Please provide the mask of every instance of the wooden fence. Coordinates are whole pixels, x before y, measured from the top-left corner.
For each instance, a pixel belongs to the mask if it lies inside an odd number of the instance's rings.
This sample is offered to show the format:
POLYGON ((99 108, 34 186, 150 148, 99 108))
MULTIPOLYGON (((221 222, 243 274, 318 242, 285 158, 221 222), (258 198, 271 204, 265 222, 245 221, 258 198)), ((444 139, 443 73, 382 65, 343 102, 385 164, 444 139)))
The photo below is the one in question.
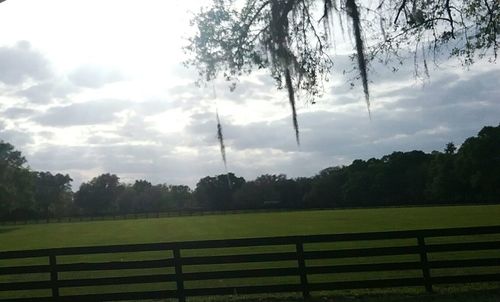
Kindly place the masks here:
POLYGON ((0 293, 10 293, 9 298, 0 300, 13 302, 30 301, 111 301, 173 298, 184 302, 186 297, 220 295, 298 292, 307 297, 314 291, 400 287, 421 287, 431 293, 434 285, 477 282, 500 282, 500 226, 360 233, 237 239, 105 246, 77 247, 0 252, 0 293), (143 254, 152 251, 157 258, 141 258, 133 260, 89 261, 87 257, 98 254, 111 258, 115 255, 143 254), (332 280, 327 277, 360 272, 375 272, 377 278, 358 280, 332 280), (247 280, 254 277, 251 285, 207 286, 204 282, 211 280, 247 280), (92 288, 109 285, 111 292, 103 293, 76 291, 65 294, 65 290, 71 288, 92 288), (123 272, 156 268, 155 272, 130 275, 104 276, 97 274, 104 272, 123 272), (388 278, 383 274, 389 271, 417 271, 413 277, 388 278), (8 279, 13 276, 21 276, 44 273, 47 280, 8 279), (34 297, 13 297, 12 293, 21 292, 32 294, 34 290, 47 290, 46 294, 34 297), (46 264, 18 265, 32 258, 45 259, 46 264), (160 287, 156 289, 131 290, 131 286, 154 284, 160 287), (74 272, 87 272, 90 276, 74 278, 63 277, 74 272), (270 277, 283 281, 279 284, 258 283, 270 277), (358 260, 353 263, 327 263, 333 259, 342 261, 347 258, 358 260), (464 268, 484 268, 477 273, 463 272, 464 268), (345 245, 350 242, 364 242, 368 247, 345 245), (447 255, 451 252, 456 256, 447 257, 432 257, 437 254, 447 255), (262 264, 261 268, 247 267, 243 264, 262 264), (434 270, 445 269, 445 274, 434 275, 434 270), (396 261, 400 255, 414 260, 396 261), (296 282, 282 282, 295 277, 296 282), (319 282, 312 279, 318 276, 322 277, 319 282), (9 261, 17 264, 2 266, 9 261), (227 270, 227 265, 237 266, 227 270), (456 257, 461 253, 466 253, 461 257, 456 257))

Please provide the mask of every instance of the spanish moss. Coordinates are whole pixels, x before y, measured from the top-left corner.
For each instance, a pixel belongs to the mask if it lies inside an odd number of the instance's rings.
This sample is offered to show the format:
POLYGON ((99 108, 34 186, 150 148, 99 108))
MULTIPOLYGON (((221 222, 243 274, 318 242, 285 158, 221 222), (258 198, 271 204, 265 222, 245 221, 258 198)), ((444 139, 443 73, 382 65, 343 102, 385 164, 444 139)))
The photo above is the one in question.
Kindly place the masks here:
POLYGON ((229 175, 227 167, 227 163, 226 156, 224 140, 221 123, 220 122, 220 118, 218 112, 218 110, 216 110, 217 128, 217 137, 220 145, 220 149, 222 158, 224 165, 227 180, 228 188, 231 189, 232 187, 231 181, 229 175))
POLYGON ((222 158, 226 171, 227 171, 227 164, 225 147, 224 140, 221 123, 220 120, 219 116, 218 111, 216 111, 217 127, 217 137, 220 145, 220 149, 222 158))
POLYGON ((346 0, 347 13, 351 17, 353 25, 356 50, 358 62, 358 67, 360 74, 361 80, 363 85, 363 89, 367 106, 368 112, 371 118, 370 104, 368 84, 367 68, 366 64, 364 48, 364 42, 362 38, 361 26, 359 14, 358 7, 354 0, 346 0))
POLYGON ((286 86, 288 91, 289 101, 291 106, 292 112, 293 127, 294 127, 297 145, 300 145, 299 128, 298 124, 296 108, 295 103, 295 96, 291 77, 289 68, 285 68, 285 74, 286 86))

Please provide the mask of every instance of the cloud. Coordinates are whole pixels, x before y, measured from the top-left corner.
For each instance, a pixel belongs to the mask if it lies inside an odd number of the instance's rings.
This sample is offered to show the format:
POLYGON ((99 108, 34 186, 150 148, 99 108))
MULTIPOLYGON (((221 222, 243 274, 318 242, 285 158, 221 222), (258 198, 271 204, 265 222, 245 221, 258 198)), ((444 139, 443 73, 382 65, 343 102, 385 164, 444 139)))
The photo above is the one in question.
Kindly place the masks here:
POLYGON ((58 99, 64 99, 68 94, 73 93, 78 91, 78 88, 68 82, 64 79, 56 78, 51 79, 41 83, 38 83, 20 91, 16 95, 27 98, 30 102, 40 104, 47 104, 52 102, 58 99))
POLYGON ((121 100, 101 100, 82 103, 76 103, 65 106, 55 106, 51 107, 45 112, 37 116, 33 117, 33 121, 45 126, 64 127, 86 125, 108 124, 116 120, 116 114, 125 109, 131 104, 127 101, 121 100))
POLYGON ((241 104, 258 99, 268 101, 272 100, 273 96, 277 89, 270 76, 259 72, 253 76, 242 77, 232 91, 231 88, 231 83, 223 80, 215 80, 205 86, 197 87, 194 82, 190 83, 177 85, 169 89, 169 95, 182 105, 191 106, 194 102, 198 102, 202 100, 207 100, 222 99, 229 100, 234 103, 241 104))
POLYGON ((35 114, 38 111, 29 108, 17 107, 11 107, 3 111, 1 115, 5 118, 12 119, 27 118, 35 114))
POLYGON ((30 43, 26 41, 21 41, 11 47, 0 47, 0 82, 9 85, 19 85, 30 79, 37 81, 44 80, 51 77, 52 73, 49 63, 42 54, 35 50, 33 50, 30 43))
POLYGON ((107 84, 122 81, 124 77, 121 72, 115 69, 102 66, 94 65, 84 65, 79 67, 75 70, 69 74, 69 80, 77 86, 89 88, 99 88, 107 84))
POLYGON ((125 141, 121 144, 109 145, 62 146, 54 145, 47 145, 26 156, 33 169, 54 171, 62 173, 70 173, 74 180, 73 188, 76 190, 82 181, 86 181, 102 173, 115 173, 125 182, 132 182, 136 179, 146 179, 154 183, 183 184, 194 185, 199 178, 198 175, 205 175, 217 173, 219 161, 211 161, 212 155, 209 150, 192 155, 175 152, 175 145, 151 144, 135 145, 125 141))
POLYGON ((171 100, 169 95, 169 97, 165 99, 156 99, 139 102, 134 103, 134 108, 135 112, 141 115, 153 115, 161 113, 170 109, 176 108, 177 101, 171 100))
MULTIPOLYGON (((494 76, 497 70, 485 70, 458 77, 454 71, 448 70, 435 75, 431 83, 424 86, 407 83, 406 87, 390 91, 390 101, 381 87, 375 87, 374 102, 376 106, 371 122, 362 106, 345 110, 338 110, 336 98, 342 98, 334 94, 325 100, 332 104, 330 110, 311 111, 299 113, 299 123, 301 131, 301 146, 297 146, 294 142, 291 122, 289 117, 276 120, 256 122, 243 125, 233 123, 229 117, 223 117, 223 127, 230 167, 236 167, 245 174, 249 170, 263 170, 276 171, 279 166, 288 174, 308 175, 328 166, 346 164, 357 158, 367 159, 373 157, 380 157, 395 151, 423 150, 427 152, 434 150, 442 150, 447 142, 452 141, 460 145, 465 138, 475 135, 484 126, 498 124, 500 113, 497 98, 500 93, 500 79, 494 76)), ((185 130, 198 139, 192 141, 199 145, 216 146, 215 131, 216 127, 214 119, 204 115, 197 115, 192 117, 190 126, 185 130)))
POLYGON ((22 131, 13 129, 3 129, 3 125, 0 125, 1 129, 0 130, 0 140, 2 140, 11 144, 17 149, 19 149, 19 148, 27 145, 33 143, 33 138, 29 132, 22 131))

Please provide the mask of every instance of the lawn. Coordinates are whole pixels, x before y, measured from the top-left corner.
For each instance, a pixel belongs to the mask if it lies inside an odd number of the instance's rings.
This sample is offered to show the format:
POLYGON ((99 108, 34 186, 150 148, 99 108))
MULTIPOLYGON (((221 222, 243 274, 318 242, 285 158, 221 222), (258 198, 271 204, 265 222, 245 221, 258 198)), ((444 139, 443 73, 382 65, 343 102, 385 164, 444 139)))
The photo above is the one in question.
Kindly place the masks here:
MULTIPOLYGON (((496 225, 500 224, 500 205, 476 206, 415 207, 373 209, 306 211, 236 214, 178 217, 62 223, 0 226, 0 251, 60 247, 160 242, 276 236, 401 230, 496 225)), ((380 278, 421 277, 421 271, 408 271, 406 272, 356 273, 311 276, 310 282, 321 282, 325 280, 348 280, 380 278)), ((273 284, 298 282, 295 277, 278 278, 274 277, 254 280, 250 279, 199 281, 186 284, 187 288, 260 284, 264 281, 273 284)), ((158 259, 158 252, 109 255, 96 255, 72 257, 62 257, 59 262, 97 262, 115 260, 123 261, 142 259, 158 259)), ((144 274, 167 273, 172 271, 153 269, 132 271, 63 273, 60 279, 87 278, 144 274)), ((393 257, 384 256, 360 259, 350 258, 321 261, 312 260, 308 265, 333 265, 351 263, 406 261, 417 261, 408 255, 393 257)), ((199 265, 185 268, 187 272, 196 271, 231 270, 241 268, 239 263, 227 265, 199 265)), ((116 287, 102 287, 63 289, 63 294, 92 293, 99 292, 116 291, 116 287)), ((271 248, 250 248, 232 249, 229 253, 249 253, 275 251, 288 251, 288 247, 277 247, 271 248)), ((0 261, 0 266, 45 264, 48 259, 27 259, 29 260, 0 261)), ((490 289, 490 285, 480 286, 441 287, 437 289, 442 293, 448 291, 457 292, 465 290, 490 289)), ((133 290, 174 288, 175 284, 159 284, 128 286, 124 290, 133 290)), ((0 281, 17 281, 44 280, 48 276, 34 276, 28 280, 24 275, 0 276, 0 281)), ((389 290, 388 294, 418 294, 423 292, 422 288, 389 290)), ((9 293, 0 291, 0 299, 12 297, 28 297, 36 292, 21 292, 9 293)), ((352 298, 356 301, 366 298, 375 291, 352 291, 343 293, 353 297, 361 294, 362 298, 352 298)), ((350 248, 368 245, 364 242, 347 242, 343 244, 337 244, 334 248, 350 248)), ((442 254, 443 259, 454 258, 467 258, 470 254, 442 254)), ((498 250, 481 252, 481 257, 498 257, 498 250)), ((279 267, 295 266, 296 263, 279 262, 272 265, 279 267)), ((257 263, 243 266, 249 268, 261 268, 270 264, 257 263)), ((479 269, 479 272, 499 272, 499 267, 479 269)), ((206 251, 192 251, 194 256, 207 255, 206 251)), ((383 242, 370 242, 369 246, 383 245, 383 242)), ((409 244, 403 240, 392 244, 409 244)), ((398 297, 395 301, 405 301, 405 297, 398 297)), ((162 253, 159 258, 170 257, 162 253)), ((498 297, 498 292, 493 292, 494 297, 498 297)), ((209 251, 225 253, 229 251, 209 251)), ((498 284, 493 284, 493 288, 498 288, 498 284)))
POLYGON ((366 209, 309 211, 236 214, 158 218, 62 223, 20 225, 0 227, 0 250, 16 250, 74 246, 100 245, 161 242, 274 236, 299 235, 396 230, 496 225, 500 225, 500 205, 483 205, 477 206, 415 207, 366 209))

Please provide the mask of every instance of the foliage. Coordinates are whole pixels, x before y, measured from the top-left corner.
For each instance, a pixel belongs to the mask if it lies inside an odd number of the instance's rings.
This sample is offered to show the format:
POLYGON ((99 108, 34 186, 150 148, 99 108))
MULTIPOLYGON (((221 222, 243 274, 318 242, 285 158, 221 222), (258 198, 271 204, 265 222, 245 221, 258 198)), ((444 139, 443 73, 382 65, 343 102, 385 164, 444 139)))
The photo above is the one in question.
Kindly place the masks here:
POLYGON ((133 185, 121 184, 123 188, 119 197, 118 198, 118 207, 117 211, 122 214, 135 213, 141 213, 167 211, 177 209, 181 209, 192 206, 192 193, 190 187, 183 185, 168 185, 162 184, 154 185, 144 180, 137 180, 133 185))
POLYGON ((189 40, 186 52, 192 56, 185 63, 196 68, 200 76, 199 82, 210 81, 221 75, 235 87, 239 77, 259 69, 267 69, 275 80, 278 88, 287 88, 293 121, 298 143, 298 125, 295 106, 296 92, 303 92, 312 101, 323 92, 322 87, 333 67, 331 56, 335 41, 334 33, 347 27, 352 34, 355 48, 354 55, 369 111, 368 67, 370 61, 376 60, 387 63, 393 59, 398 63, 409 54, 414 54, 416 73, 420 73, 418 61, 423 61, 424 73, 428 75, 427 57, 437 58, 441 51, 461 58, 465 64, 472 64, 476 58, 496 59, 499 45, 498 38, 500 23, 500 6, 498 0, 379 0, 374 2, 350 0, 213 0, 212 4, 194 16, 192 23, 197 31, 189 40))
POLYGON ((82 183, 79 190, 75 195, 75 204, 84 210, 84 212, 94 214, 106 214, 115 212, 118 207, 118 198, 119 194, 122 189, 119 185, 119 179, 116 175, 107 173, 94 178, 87 183, 82 183))
POLYGON ((240 177, 236 177, 232 172, 227 174, 219 175, 212 177, 208 176, 203 178, 198 182, 194 193, 195 197, 201 206, 208 209, 222 210, 232 208, 233 193, 239 189, 245 182, 244 178, 240 177))
POLYGON ((489 202, 497 202, 500 195, 500 125, 496 127, 485 127, 479 132, 477 137, 468 138, 459 149, 456 156, 456 167, 458 176, 461 181, 460 186, 462 189, 462 194, 473 200, 483 200, 489 202))
POLYGON ((19 212, 23 209, 29 209, 33 203, 33 184, 30 172, 25 166, 26 160, 19 151, 16 151, 12 145, 6 142, 0 141, 0 217, 10 215, 15 211, 19 212))
POLYGON ((61 216, 67 214, 72 205, 72 199, 71 182, 72 180, 69 175, 56 174, 54 175, 49 172, 34 172, 35 191, 34 191, 37 209, 36 210, 43 214, 47 218, 54 216, 61 216))

